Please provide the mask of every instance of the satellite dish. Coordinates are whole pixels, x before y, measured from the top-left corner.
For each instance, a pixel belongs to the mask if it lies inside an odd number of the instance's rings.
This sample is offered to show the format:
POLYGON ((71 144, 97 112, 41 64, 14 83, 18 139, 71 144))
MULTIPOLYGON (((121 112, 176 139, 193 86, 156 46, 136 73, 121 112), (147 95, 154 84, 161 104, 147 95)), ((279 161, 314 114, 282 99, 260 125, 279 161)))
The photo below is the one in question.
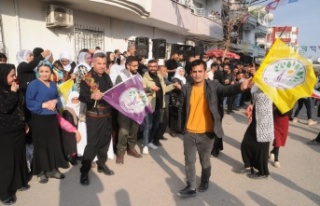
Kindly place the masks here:
POLYGON ((59 7, 55 9, 54 12, 54 19, 58 22, 65 22, 67 17, 66 14, 66 10, 60 7, 59 7))

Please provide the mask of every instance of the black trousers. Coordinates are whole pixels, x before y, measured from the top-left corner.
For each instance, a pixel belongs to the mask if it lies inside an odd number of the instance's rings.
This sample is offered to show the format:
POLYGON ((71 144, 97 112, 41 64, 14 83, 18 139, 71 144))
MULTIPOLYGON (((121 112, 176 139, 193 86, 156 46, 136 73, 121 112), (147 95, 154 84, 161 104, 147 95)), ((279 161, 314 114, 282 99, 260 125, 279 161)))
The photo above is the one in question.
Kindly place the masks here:
POLYGON ((112 121, 111 117, 98 118, 94 118, 87 115, 86 117, 87 129, 87 144, 84 151, 82 162, 82 166, 80 170, 81 173, 88 173, 91 167, 92 162, 96 155, 98 159, 96 164, 99 166, 104 166, 108 158, 107 154, 109 146, 111 140, 112 126, 112 121))
POLYGON ((161 111, 160 124, 154 137, 154 141, 159 141, 162 137, 163 139, 163 136, 165 132, 168 125, 168 117, 167 110, 168 109, 165 108, 161 109, 161 111))

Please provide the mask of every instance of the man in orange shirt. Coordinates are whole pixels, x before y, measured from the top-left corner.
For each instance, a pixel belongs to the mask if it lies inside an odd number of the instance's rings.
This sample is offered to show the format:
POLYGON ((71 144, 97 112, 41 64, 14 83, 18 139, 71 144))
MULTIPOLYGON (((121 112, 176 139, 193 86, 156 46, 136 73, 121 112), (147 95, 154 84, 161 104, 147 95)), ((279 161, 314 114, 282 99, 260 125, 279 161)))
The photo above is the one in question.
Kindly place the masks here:
POLYGON ((192 197, 196 195, 196 174, 195 169, 196 151, 198 151, 202 168, 201 181, 198 191, 203 192, 207 190, 209 185, 209 179, 211 175, 211 166, 210 159, 214 136, 221 139, 224 134, 220 120, 221 118, 218 109, 218 97, 225 96, 233 96, 247 89, 251 84, 251 78, 246 80, 241 84, 237 84, 229 86, 223 86, 216 80, 211 81, 205 80, 206 68, 206 63, 202 60, 196 60, 191 63, 191 76, 194 82, 183 85, 182 92, 184 103, 183 125, 185 125, 185 131, 183 142, 184 146, 185 164, 187 187, 179 191, 177 194, 182 197, 192 197))

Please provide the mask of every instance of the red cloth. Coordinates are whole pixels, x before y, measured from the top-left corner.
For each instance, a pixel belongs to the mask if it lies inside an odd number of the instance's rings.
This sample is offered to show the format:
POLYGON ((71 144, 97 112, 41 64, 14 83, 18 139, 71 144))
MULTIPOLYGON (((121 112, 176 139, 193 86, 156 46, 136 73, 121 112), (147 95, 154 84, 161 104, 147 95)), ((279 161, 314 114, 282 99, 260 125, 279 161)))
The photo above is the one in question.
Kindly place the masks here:
POLYGON ((289 115, 284 115, 282 116, 276 113, 274 115, 274 126, 275 138, 273 144, 274 147, 286 146, 285 145, 287 139, 289 126, 289 115))

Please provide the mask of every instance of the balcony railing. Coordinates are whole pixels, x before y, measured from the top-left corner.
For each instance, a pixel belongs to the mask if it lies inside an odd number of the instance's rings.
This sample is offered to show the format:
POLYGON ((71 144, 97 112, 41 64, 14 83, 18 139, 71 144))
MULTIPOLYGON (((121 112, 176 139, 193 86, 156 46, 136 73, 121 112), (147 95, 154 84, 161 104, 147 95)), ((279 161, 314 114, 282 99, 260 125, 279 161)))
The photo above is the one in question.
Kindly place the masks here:
POLYGON ((182 5, 185 6, 190 9, 192 14, 199 16, 204 17, 221 24, 221 18, 219 13, 215 12, 209 12, 207 9, 203 8, 199 8, 195 7, 191 4, 190 0, 172 0, 172 1, 182 5))

